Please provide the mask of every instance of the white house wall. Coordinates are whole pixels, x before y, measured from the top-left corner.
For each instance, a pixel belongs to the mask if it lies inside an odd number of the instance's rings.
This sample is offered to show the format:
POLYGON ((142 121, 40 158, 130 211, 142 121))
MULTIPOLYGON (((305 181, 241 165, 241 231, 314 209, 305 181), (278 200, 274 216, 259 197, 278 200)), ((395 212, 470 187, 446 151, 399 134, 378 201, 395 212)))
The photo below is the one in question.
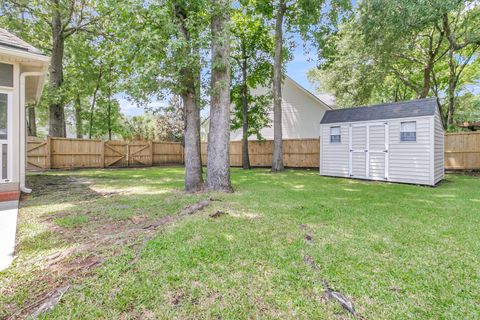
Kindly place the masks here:
MULTIPOLYGON (((431 163, 432 155, 434 148, 431 138, 431 130, 434 120, 432 116, 427 116, 423 117, 377 120, 374 123, 383 122, 388 122, 388 141, 389 145, 388 158, 388 181, 432 185, 432 173, 433 163, 431 163), (409 121, 416 121, 416 129, 417 141, 413 142, 400 141, 400 123, 409 121)), ((320 174, 330 176, 349 177, 349 127, 350 123, 330 123, 321 125, 321 137, 320 174), (341 143, 330 143, 330 127, 341 126, 341 143)), ((361 122, 354 122, 355 125, 372 123, 372 121, 363 121, 361 122)), ((441 159, 435 159, 439 164, 443 159, 443 155, 441 159)))
MULTIPOLYGON (((283 98, 282 105, 282 130, 283 139, 319 138, 319 134, 320 120, 329 108, 309 93, 302 89, 290 79, 286 78, 282 87, 282 94, 283 98)), ((270 127, 262 128, 261 133, 264 139, 272 140, 274 136, 273 131, 273 110, 269 113, 270 127)), ((242 139, 242 129, 231 131, 230 141, 238 141, 242 139)), ((251 91, 253 95, 259 95, 267 93, 266 87, 251 91)), ((256 140, 256 136, 251 136, 249 140, 256 140)))
POLYGON ((9 160, 11 159, 11 163, 7 164, 10 166, 11 170, 10 182, 15 184, 19 183, 20 179, 20 151, 18 147, 20 144, 20 129, 19 125, 20 109, 20 91, 19 86, 20 78, 19 80, 20 68, 19 63, 15 61, 16 60, 7 56, 0 55, 0 63, 12 64, 14 67, 14 81, 13 88, 0 87, 4 91, 12 94, 12 117, 13 121, 8 125, 12 126, 12 130, 9 130, 12 134, 8 151, 12 156, 9 160))

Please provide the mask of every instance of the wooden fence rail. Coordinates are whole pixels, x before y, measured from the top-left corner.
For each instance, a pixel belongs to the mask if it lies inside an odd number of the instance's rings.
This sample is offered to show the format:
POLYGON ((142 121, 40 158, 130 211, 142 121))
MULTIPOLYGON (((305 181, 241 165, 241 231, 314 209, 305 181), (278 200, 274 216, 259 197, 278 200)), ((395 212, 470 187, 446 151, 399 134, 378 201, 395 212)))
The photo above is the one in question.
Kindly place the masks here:
MULTIPOLYGON (((184 163, 183 147, 180 143, 170 142, 154 142, 136 141, 132 142, 58 138, 49 138, 45 140, 36 138, 29 138, 27 146, 27 161, 29 170, 60 169, 122 167, 173 165, 180 165, 184 163)), ((445 168, 451 170, 480 170, 480 132, 466 133, 450 133, 445 135, 445 168)), ((303 167, 318 168, 319 164, 320 145, 318 139, 293 139, 284 141, 283 146, 285 167, 303 167)), ((250 164, 255 167, 271 167, 273 148, 273 140, 265 141, 249 141, 250 164)), ((242 166, 242 145, 240 141, 233 141, 230 146, 230 160, 231 166, 242 166)), ((206 165, 207 151, 207 144, 202 142, 202 162, 206 165)))
POLYGON ((445 168, 452 170, 480 170, 480 132, 462 132, 460 133, 449 133, 445 135, 445 168))
POLYGON ((119 141, 106 141, 90 139, 48 138, 45 140, 29 137, 27 144, 27 165, 29 170, 62 169, 87 168, 130 167, 161 165, 179 165, 183 164, 183 148, 180 143, 166 142, 156 142, 135 141, 131 142, 119 141))

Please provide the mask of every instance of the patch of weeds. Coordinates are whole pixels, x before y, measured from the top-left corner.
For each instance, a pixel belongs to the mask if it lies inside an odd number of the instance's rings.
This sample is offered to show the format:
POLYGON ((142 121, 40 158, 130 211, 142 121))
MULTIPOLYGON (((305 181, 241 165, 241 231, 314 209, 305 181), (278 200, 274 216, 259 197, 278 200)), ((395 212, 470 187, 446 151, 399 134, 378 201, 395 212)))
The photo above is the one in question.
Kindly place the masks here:
POLYGON ((54 219, 55 224, 56 224, 61 227, 66 228, 73 228, 86 224, 89 220, 87 216, 81 215, 75 215, 71 216, 66 216, 54 219))

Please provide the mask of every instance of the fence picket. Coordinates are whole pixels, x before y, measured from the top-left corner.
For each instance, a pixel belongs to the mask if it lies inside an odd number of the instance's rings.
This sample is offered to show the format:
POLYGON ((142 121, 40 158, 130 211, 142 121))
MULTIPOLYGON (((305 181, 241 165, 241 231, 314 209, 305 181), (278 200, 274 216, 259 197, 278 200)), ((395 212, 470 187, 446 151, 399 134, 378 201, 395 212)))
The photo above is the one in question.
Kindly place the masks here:
MULTIPOLYGON (((140 142, 108 141, 81 139, 70 139, 49 137, 45 140, 29 137, 27 145, 27 162, 29 170, 88 168, 139 166, 184 165, 184 151, 181 143, 152 141, 148 142, 140 142)), ((463 132, 445 134, 445 168, 453 170, 480 170, 480 132, 463 132)), ((319 139, 293 139, 284 141, 284 162, 287 167, 305 167, 318 168, 320 151, 319 139)), ((250 162, 253 167, 269 167, 271 164, 273 148, 273 141, 249 141, 250 162)), ((242 166, 241 142, 235 141, 230 144, 231 166, 242 166)), ((206 165, 207 155, 207 144, 203 142, 201 146, 202 163, 206 165)))

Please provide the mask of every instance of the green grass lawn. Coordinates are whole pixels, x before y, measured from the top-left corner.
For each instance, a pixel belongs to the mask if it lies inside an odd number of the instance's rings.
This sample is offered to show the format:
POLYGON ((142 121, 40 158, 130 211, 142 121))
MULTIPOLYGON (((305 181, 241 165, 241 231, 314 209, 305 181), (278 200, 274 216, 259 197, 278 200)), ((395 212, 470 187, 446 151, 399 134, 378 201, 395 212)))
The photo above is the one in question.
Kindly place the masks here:
POLYGON ((71 285, 54 309, 42 315, 45 319, 187 319, 249 319, 253 318, 314 319, 348 319, 350 315, 334 301, 323 299, 322 279, 353 302, 360 317, 366 319, 478 319, 480 315, 480 178, 466 175, 449 175, 437 188, 321 177, 316 170, 292 170, 274 175, 265 169, 232 170, 233 194, 183 194, 183 168, 147 168, 143 169, 70 171, 28 176, 35 192, 22 202, 18 257, 11 268, 0 274, 0 319, 28 306, 45 292, 66 284, 71 285), (214 200, 207 208, 192 215, 177 216, 185 206, 210 198, 214 200), (163 223, 151 233, 131 231, 156 221, 163 223), (318 273, 304 260, 306 255, 312 257, 318 267, 318 273), (214 220, 209 215, 218 211, 227 212, 214 220), (73 254, 58 258, 58 254, 70 249, 73 254), (59 260, 53 265, 41 257, 59 260))

